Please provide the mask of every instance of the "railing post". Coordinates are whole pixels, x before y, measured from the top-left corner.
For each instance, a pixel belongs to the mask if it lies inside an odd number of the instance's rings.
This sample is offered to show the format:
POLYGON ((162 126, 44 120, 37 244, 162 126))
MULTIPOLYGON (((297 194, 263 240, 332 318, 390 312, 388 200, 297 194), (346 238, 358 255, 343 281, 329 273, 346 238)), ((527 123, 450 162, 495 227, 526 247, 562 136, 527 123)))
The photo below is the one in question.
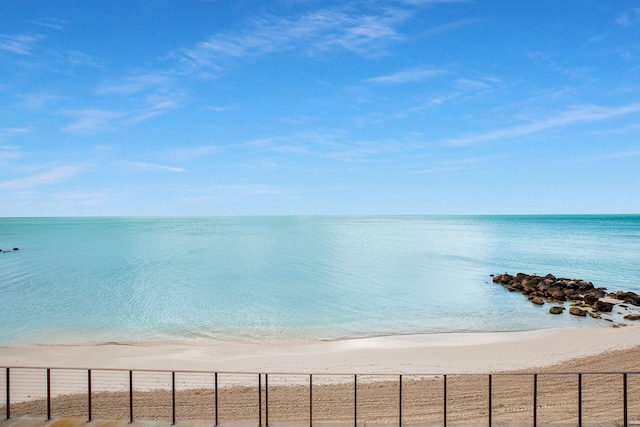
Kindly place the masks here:
POLYGON ((172 425, 176 425, 176 415, 175 394, 175 371, 173 371, 172 374, 172 425))
POLYGON ((268 399, 268 374, 265 374, 265 426, 268 427, 269 425, 269 420, 268 413, 269 408, 268 399))
POLYGON ((312 427, 313 423, 313 403, 312 383, 312 374, 310 374, 309 377, 309 427, 312 427))
POLYGON ((10 416, 10 368, 6 368, 6 418, 8 421, 11 417, 10 416))
POLYGON ((50 421, 51 419, 51 393, 50 384, 51 386, 50 377, 50 370, 48 367, 46 370, 47 397, 47 417, 46 421, 50 421))
POLYGON ((133 374, 131 369, 129 372, 129 401, 130 423, 133 423, 133 374))
POLYGON ((578 427, 582 427, 582 373, 579 373, 578 376, 578 427))
POLYGON ((533 427, 537 427, 537 385, 538 373, 534 374, 534 381, 533 400, 533 427))
POLYGON ((488 423, 489 427, 493 426, 492 425, 492 374, 489 374, 488 379, 488 385, 489 389, 488 392, 488 423))
POLYGON ((446 427, 447 425, 447 374, 443 375, 443 426, 446 427))
POLYGON ((92 396, 92 384, 91 375, 91 371, 89 368, 88 373, 88 379, 87 377, 88 385, 88 422, 92 422, 92 400, 91 402, 92 396))
POLYGON ((357 375, 358 374, 354 375, 354 427, 357 427, 357 375))
POLYGON ((259 422, 257 426, 262 427, 262 398, 261 393, 262 389, 261 384, 261 374, 258 374, 258 396, 259 422))
POLYGON ((399 378, 399 423, 399 427, 402 427, 402 376, 400 373, 399 378))
POLYGON ((218 374, 217 371, 214 375, 214 390, 215 400, 214 398, 215 406, 215 425, 216 427, 219 425, 218 416, 218 374))
POLYGON ((624 427, 628 427, 628 388, 627 373, 624 373, 623 376, 623 425, 624 427))

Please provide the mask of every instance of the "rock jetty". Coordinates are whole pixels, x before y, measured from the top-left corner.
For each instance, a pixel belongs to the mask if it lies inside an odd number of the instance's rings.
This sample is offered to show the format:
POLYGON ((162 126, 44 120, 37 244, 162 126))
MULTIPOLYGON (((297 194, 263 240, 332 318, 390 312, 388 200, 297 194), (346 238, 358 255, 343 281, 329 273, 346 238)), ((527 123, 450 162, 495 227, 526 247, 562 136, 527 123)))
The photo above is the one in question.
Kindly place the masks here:
MULTIPOLYGON (((563 302, 571 302, 570 314, 578 316, 584 316, 588 314, 592 317, 599 318, 601 313, 610 314, 617 305, 626 311, 629 305, 640 307, 640 295, 633 292, 618 291, 614 293, 603 287, 595 287, 591 282, 578 279, 557 278, 551 274, 544 276, 521 274, 512 275, 504 273, 493 277, 493 282, 504 286, 509 291, 524 294, 533 304, 542 305, 548 303, 557 304, 549 310, 551 314, 560 314, 564 311, 563 302)), ((640 320, 640 315, 631 314, 625 317, 626 320, 640 320)))

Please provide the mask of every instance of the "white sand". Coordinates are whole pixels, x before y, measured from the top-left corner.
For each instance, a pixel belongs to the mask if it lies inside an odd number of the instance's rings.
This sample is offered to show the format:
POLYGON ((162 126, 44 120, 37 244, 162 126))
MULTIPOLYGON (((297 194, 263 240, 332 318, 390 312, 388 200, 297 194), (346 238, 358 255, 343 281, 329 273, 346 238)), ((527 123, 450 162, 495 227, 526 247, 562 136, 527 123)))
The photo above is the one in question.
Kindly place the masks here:
POLYGON ((615 328, 611 327, 548 330, 524 332, 440 334, 382 337, 338 341, 282 342, 193 341, 154 343, 114 343, 66 345, 20 345, 0 347, 0 367, 41 367, 62 368, 183 370, 229 372, 312 373, 483 373, 542 367, 577 358, 594 355, 608 351, 629 349, 640 345, 640 325, 615 328))

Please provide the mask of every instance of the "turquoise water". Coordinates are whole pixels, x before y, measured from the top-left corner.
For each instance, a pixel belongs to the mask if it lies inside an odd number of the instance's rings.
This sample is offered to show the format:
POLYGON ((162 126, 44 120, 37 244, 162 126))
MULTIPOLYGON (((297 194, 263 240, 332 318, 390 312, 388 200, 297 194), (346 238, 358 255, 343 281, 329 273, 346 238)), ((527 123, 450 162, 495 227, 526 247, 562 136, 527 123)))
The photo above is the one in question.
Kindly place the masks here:
POLYGON ((380 335, 472 331, 503 331, 601 325, 604 321, 548 314, 548 307, 539 307, 491 282, 490 274, 524 272, 585 279, 609 289, 640 290, 640 216, 454 216, 364 217, 78 218, 0 218, 0 249, 19 247, 21 251, 0 254, 0 344, 27 343, 133 341, 204 338, 223 339, 331 339, 380 335))

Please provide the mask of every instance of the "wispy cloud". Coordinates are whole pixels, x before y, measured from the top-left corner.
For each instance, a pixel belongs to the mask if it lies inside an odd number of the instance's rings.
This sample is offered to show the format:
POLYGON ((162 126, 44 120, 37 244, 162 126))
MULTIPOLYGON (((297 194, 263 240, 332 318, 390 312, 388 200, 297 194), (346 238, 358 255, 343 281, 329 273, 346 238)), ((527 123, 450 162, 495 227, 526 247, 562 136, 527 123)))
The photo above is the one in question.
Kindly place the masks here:
POLYGON ((237 109, 237 106, 233 105, 228 105, 230 106, 213 106, 205 107, 209 110, 216 112, 224 112, 233 110, 237 109))
POLYGON ((474 0, 396 0, 400 3, 404 4, 417 6, 424 5, 440 4, 455 3, 468 3, 474 0))
POLYGON ((44 107, 51 102, 61 99, 62 97, 45 94, 26 94, 21 97, 21 102, 18 104, 22 107, 30 109, 40 109, 44 107))
POLYGON ((131 172, 164 172, 183 173, 187 171, 184 168, 161 165, 149 163, 142 162, 126 161, 120 161, 113 163, 117 168, 125 170, 131 172))
POLYGON ((77 51, 61 51, 54 54, 71 66, 82 66, 100 69, 104 69, 104 64, 99 60, 91 56, 81 52, 77 51))
POLYGON ((557 113, 542 119, 526 124, 474 135, 442 141, 445 144, 455 146, 465 146, 483 142, 509 138, 519 137, 537 133, 546 130, 584 122, 595 122, 609 119, 633 113, 640 112, 640 104, 630 104, 619 107, 605 107, 594 105, 577 106, 557 113))
POLYGON ((425 174, 445 172, 459 172, 477 168, 486 162, 493 161, 498 157, 503 157, 501 156, 482 156, 480 157, 459 159, 442 161, 430 167, 409 172, 411 174, 425 174))
POLYGON ((189 191, 190 195, 181 200, 188 204, 197 204, 220 200, 232 201, 249 198, 277 196, 285 196, 291 194, 291 190, 276 186, 258 183, 256 184, 241 184, 215 185, 205 188, 193 189, 189 191))
POLYGON ((44 18, 37 20, 27 21, 28 23, 39 26, 60 31, 64 29, 64 25, 68 22, 67 21, 55 18, 44 18))
POLYGON ((20 35, 8 35, 0 34, 0 50, 4 50, 10 52, 21 55, 32 55, 36 44, 41 38, 40 36, 20 35))
POLYGON ((98 94, 133 94, 141 92, 151 88, 155 88, 159 86, 164 86, 171 80, 167 75, 150 73, 125 78, 119 81, 107 83, 103 83, 97 90, 98 94))
POLYGON ((45 185, 61 181, 67 180, 85 172, 90 168, 86 165, 69 165, 65 166, 58 166, 46 171, 14 180, 0 182, 0 189, 17 190, 35 187, 41 185, 45 185))
POLYGON ((424 68, 414 68, 401 71, 388 75, 381 76, 368 79, 366 81, 371 83, 388 84, 398 84, 425 80, 445 74, 445 71, 440 69, 424 68))
POLYGON ((390 43, 402 39, 396 28, 409 17, 409 12, 387 8, 376 14, 351 14, 339 9, 316 11, 297 18, 284 18, 272 16, 257 18, 249 21, 244 31, 217 34, 191 48, 178 51, 173 55, 191 70, 208 67, 218 69, 221 61, 232 59, 247 58, 289 50, 298 49, 308 54, 338 49, 351 51, 361 55, 378 55, 390 43))
POLYGON ((64 113, 74 119, 71 124, 63 128, 63 131, 75 133, 91 133, 108 130, 112 130, 122 125, 135 125, 155 117, 166 113, 178 107, 180 103, 180 95, 162 95, 152 94, 145 97, 139 104, 129 111, 116 111, 97 109, 88 109, 80 111, 73 111, 64 113))
POLYGON ((160 95, 155 94, 145 97, 143 104, 135 111, 131 112, 126 120, 126 123, 131 124, 136 124, 166 113, 178 107, 180 103, 180 97, 176 95, 160 95))
POLYGON ((64 131, 71 132, 90 133, 103 130, 112 129, 114 121, 120 119, 126 115, 120 112, 96 109, 88 109, 86 110, 65 113, 69 116, 73 117, 74 121, 69 125, 63 128, 64 131))
POLYGON ((333 132, 325 130, 319 131, 300 132, 290 135, 251 141, 245 144, 260 151, 276 153, 281 155, 308 156, 333 160, 343 162, 371 162, 383 154, 397 151, 393 141, 376 142, 363 140, 354 141, 344 132, 333 132))
POLYGON ((61 201, 67 204, 71 204, 83 206, 95 206, 104 204, 107 199, 112 198, 109 194, 102 192, 76 192, 68 191, 66 192, 58 193, 50 195, 52 199, 61 201))
POLYGON ((190 161, 194 159, 211 155, 219 152, 220 148, 216 146, 210 145, 211 146, 206 146, 183 148, 175 149, 170 152, 169 156, 173 159, 180 161, 190 161))
POLYGON ((457 80, 454 85, 456 89, 460 90, 464 92, 468 92, 482 90, 491 88, 491 85, 485 81, 478 80, 474 80, 462 78, 457 80))
POLYGON ((638 8, 634 8, 627 12, 621 13, 616 20, 617 24, 625 28, 633 26, 640 23, 640 7, 638 8))
POLYGON ((431 35, 435 35, 455 31, 481 22, 480 20, 471 18, 467 19, 459 20, 436 26, 429 29, 424 34, 431 35))
POLYGON ((7 162, 16 160, 20 159, 22 155, 19 147, 13 146, 0 146, 0 165, 7 162))
POLYGON ((16 136, 23 135, 27 134, 31 132, 31 129, 27 128, 0 128, 0 142, 5 141, 12 138, 16 136))
POLYGON ((409 117, 418 114, 422 114, 428 111, 453 101, 466 97, 479 96, 490 90, 495 90, 503 83, 498 79, 490 77, 474 80, 462 78, 455 80, 452 84, 452 90, 431 97, 417 104, 390 114, 379 114, 371 116, 379 119, 400 119, 409 117))

